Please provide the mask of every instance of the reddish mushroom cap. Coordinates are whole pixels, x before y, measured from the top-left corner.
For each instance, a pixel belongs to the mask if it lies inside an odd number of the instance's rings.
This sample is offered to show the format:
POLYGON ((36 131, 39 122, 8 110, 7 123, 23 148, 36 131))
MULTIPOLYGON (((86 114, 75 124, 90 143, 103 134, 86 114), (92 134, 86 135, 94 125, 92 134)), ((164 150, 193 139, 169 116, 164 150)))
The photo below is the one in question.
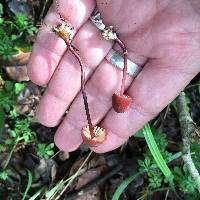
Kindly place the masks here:
POLYGON ((89 125, 86 125, 88 126, 82 128, 81 135, 84 143, 92 147, 95 147, 104 142, 106 138, 106 134, 107 136, 105 129, 101 128, 102 127, 95 126, 93 129, 95 136, 96 137, 91 138, 90 130, 89 129, 89 125))
POLYGON ((112 97, 112 105, 114 110, 118 113, 124 113, 129 107, 132 101, 132 97, 129 96, 124 94, 122 95, 121 96, 119 92, 115 93, 114 93, 112 97))

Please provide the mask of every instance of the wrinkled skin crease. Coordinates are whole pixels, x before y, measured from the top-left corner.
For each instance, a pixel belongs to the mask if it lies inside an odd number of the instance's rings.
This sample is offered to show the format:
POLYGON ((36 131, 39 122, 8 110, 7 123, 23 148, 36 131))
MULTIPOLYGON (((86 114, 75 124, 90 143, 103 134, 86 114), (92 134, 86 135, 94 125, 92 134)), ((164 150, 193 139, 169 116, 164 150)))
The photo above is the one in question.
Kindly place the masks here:
MULTIPOLYGON (((89 70, 92 65, 94 70, 88 75, 86 87, 92 120, 101 125, 107 132, 107 137, 106 141, 97 147, 91 149, 99 153, 106 152, 115 149, 121 145, 148 121, 158 114, 167 104, 169 104, 200 70, 200 7, 199 0, 150 0, 97 0, 97 5, 103 17, 104 22, 108 25, 113 25, 119 35, 121 40, 125 43, 129 52, 129 59, 137 63, 145 64, 143 69, 135 79, 127 78, 127 92, 133 99, 130 109, 126 113, 120 114, 115 113, 111 108, 111 98, 116 89, 121 82, 121 78, 118 71, 108 63, 100 57, 111 48, 111 44, 99 38, 99 33, 96 31, 94 38, 88 38, 97 30, 88 22, 79 30, 76 37, 72 42, 80 50, 80 54, 89 70), (81 31, 88 34, 79 34, 81 31), (100 62, 96 65, 98 58, 100 62)), ((56 72, 50 82, 46 92, 38 108, 37 116, 42 123, 47 126, 54 126, 58 124, 59 120, 69 104, 73 101, 68 115, 59 127, 55 136, 55 143, 61 149, 67 151, 72 151, 78 148, 82 141, 80 135, 81 128, 86 125, 85 113, 81 94, 77 94, 80 88, 78 84, 80 80, 79 67, 70 55, 66 55, 61 61, 56 72), (77 66, 75 70, 70 66, 77 66)), ((32 80, 40 85, 48 82, 48 79, 42 80, 50 74, 41 76, 42 73, 46 73, 46 68, 43 72, 41 67, 46 65, 40 65, 40 71, 36 69, 39 54, 44 54, 44 48, 39 48, 33 54, 29 66, 29 74, 32 80)), ((61 8, 66 4, 70 4, 68 13, 66 12, 66 18, 74 25, 76 19, 79 23, 83 19, 77 15, 70 18, 70 10, 75 4, 76 8, 71 10, 74 12, 80 8, 78 1, 82 2, 81 6, 85 3, 84 12, 91 12, 95 5, 94 0, 83 0, 65 1, 60 0, 61 8)), ((56 42, 57 46, 53 49, 60 53, 65 47, 56 42)), ((49 58, 49 51, 43 56, 50 62, 53 60, 49 58)), ((59 59, 55 60, 54 65, 58 64, 59 59)), ((83 13, 79 12, 80 16, 84 16, 83 13)), ((65 12, 61 12, 64 16, 65 12)), ((115 44, 114 48, 118 48, 115 44)))

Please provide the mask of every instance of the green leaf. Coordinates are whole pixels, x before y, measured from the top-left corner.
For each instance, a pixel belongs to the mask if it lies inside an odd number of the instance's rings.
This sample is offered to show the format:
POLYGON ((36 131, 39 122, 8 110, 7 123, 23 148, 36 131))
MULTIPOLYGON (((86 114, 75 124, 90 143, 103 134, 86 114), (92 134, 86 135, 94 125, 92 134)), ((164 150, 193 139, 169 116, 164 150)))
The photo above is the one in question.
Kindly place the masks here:
POLYGON ((55 144, 51 143, 49 144, 38 144, 37 147, 37 155, 41 157, 41 158, 48 159, 49 159, 50 156, 54 155, 54 149, 53 151, 54 145, 55 144))
POLYGON ((4 171, 0 172, 0 180, 1 180, 5 181, 10 175, 11 174, 11 170, 7 169, 8 170, 2 170, 4 171))
POLYGON ((17 136, 17 132, 15 130, 11 130, 10 133, 11 137, 16 138, 17 136))
POLYGON ((13 41, 17 39, 17 35, 13 34, 11 36, 11 40, 13 41))
POLYGON ((4 15, 3 14, 3 6, 0 2, 0 16, 4 15))
POLYGON ((157 188, 161 187, 163 179, 163 178, 159 172, 155 173, 152 173, 151 177, 149 179, 149 183, 150 181, 149 186, 154 189, 157 188))
POLYGON ((24 89, 25 85, 22 83, 15 83, 15 94, 17 95, 24 89))
POLYGON ((47 154, 50 156, 54 155, 54 151, 53 150, 49 150, 48 152, 47 150, 47 154))
POLYGON ((138 164, 140 167, 144 167, 145 165, 143 161, 142 160, 138 160, 138 164))
POLYGON ((13 140, 9 139, 6 139, 5 142, 6 145, 10 145, 13 144, 13 140))
POLYGON ((32 175, 31 171, 27 170, 28 174, 28 182, 25 192, 24 192, 22 200, 26 200, 25 199, 30 188, 32 184, 32 175))
POLYGON ((146 167, 150 167, 151 163, 151 159, 150 161, 149 157, 146 157, 144 161, 144 162, 146 166, 146 167))
POLYGON ((157 164, 159 168, 165 176, 165 177, 171 181, 172 181, 173 177, 173 176, 170 169, 168 167, 160 152, 158 147, 156 143, 150 128, 149 124, 147 123, 143 128, 143 133, 148 146, 153 157, 154 157, 155 161, 157 164))
POLYGON ((9 117, 12 119, 16 119, 18 115, 17 110, 16 112, 16 107, 14 105, 13 108, 14 106, 13 111, 12 109, 9 113, 9 117))
POLYGON ((21 13, 16 13, 15 18, 15 22, 16 24, 19 28, 25 26, 27 23, 27 16, 25 14, 21 13))
POLYGON ((176 166, 175 168, 174 166, 174 170, 175 180, 178 184, 182 192, 183 191, 186 195, 186 193, 191 194, 193 194, 196 190, 196 186, 194 181, 193 180, 193 179, 189 173, 187 169, 184 164, 183 169, 183 170, 180 168, 176 166))
POLYGON ((137 178, 141 173, 139 173, 141 172, 134 174, 128 178, 123 181, 118 187, 115 192, 112 198, 112 200, 117 200, 119 199, 121 195, 129 184, 137 178))
POLYGON ((2 25, 4 21, 4 19, 0 17, 0 25, 2 25))
POLYGON ((25 134, 24 133, 23 138, 26 144, 27 142, 28 144, 29 139, 29 135, 25 134))
POLYGON ((54 146, 54 143, 50 143, 48 146, 50 147, 50 149, 54 148, 55 144, 54 146))

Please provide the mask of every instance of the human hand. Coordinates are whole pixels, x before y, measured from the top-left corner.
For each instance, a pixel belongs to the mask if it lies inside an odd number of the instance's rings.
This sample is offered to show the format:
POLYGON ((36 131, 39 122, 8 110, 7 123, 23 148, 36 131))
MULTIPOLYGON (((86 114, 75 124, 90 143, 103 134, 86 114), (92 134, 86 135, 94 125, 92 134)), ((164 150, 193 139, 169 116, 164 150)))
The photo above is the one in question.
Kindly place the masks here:
MULTIPOLYGON (((86 90, 93 124, 97 124, 106 129, 108 135, 104 143, 91 149, 100 153, 112 150, 123 144, 126 140, 159 112, 179 94, 179 93, 200 70, 200 6, 198 0, 181 0, 173 1, 167 0, 152 1, 120 0, 116 1, 108 0, 98 0, 97 4, 106 25, 113 25, 122 40, 127 46, 129 53, 129 59, 138 64, 144 65, 143 69, 135 79, 129 76, 126 85, 128 94, 134 98, 131 106, 127 112, 120 114, 116 113, 112 108, 111 101, 113 93, 120 88, 122 72, 110 64, 104 58, 112 47, 112 43, 104 40, 94 25, 88 19, 95 6, 95 1, 91 0, 79 0, 69 1, 60 0, 59 3, 60 12, 69 24, 75 27, 74 32, 75 36, 73 39, 72 44, 78 49, 87 69, 86 72, 86 90)), ((77 61, 69 51, 66 51, 66 46, 64 41, 49 31, 47 27, 43 26, 38 35, 29 64, 28 71, 30 77, 32 81, 39 85, 49 84, 37 110, 37 116, 40 122, 45 125, 51 127, 56 126, 67 109, 71 105, 68 113, 57 130, 55 137, 55 143, 61 149, 67 151, 74 151, 82 142, 80 131, 87 123, 82 97, 80 90, 80 67, 77 61)), ((45 23, 53 26, 57 24, 60 20, 54 4, 46 17, 45 23)))

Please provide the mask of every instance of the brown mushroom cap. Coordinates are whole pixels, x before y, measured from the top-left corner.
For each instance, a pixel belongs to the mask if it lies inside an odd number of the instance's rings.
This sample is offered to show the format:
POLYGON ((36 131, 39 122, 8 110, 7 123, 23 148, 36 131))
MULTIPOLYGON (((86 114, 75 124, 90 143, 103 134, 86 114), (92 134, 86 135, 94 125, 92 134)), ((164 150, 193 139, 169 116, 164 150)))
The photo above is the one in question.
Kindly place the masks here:
POLYGON ((88 125, 84 127, 83 128, 81 134, 82 138, 84 143, 88 145, 93 147, 96 146, 97 146, 105 141, 106 137, 106 133, 105 129, 104 129, 100 127, 96 126, 93 128, 94 134, 95 135, 92 139, 90 132, 89 125, 88 125))

